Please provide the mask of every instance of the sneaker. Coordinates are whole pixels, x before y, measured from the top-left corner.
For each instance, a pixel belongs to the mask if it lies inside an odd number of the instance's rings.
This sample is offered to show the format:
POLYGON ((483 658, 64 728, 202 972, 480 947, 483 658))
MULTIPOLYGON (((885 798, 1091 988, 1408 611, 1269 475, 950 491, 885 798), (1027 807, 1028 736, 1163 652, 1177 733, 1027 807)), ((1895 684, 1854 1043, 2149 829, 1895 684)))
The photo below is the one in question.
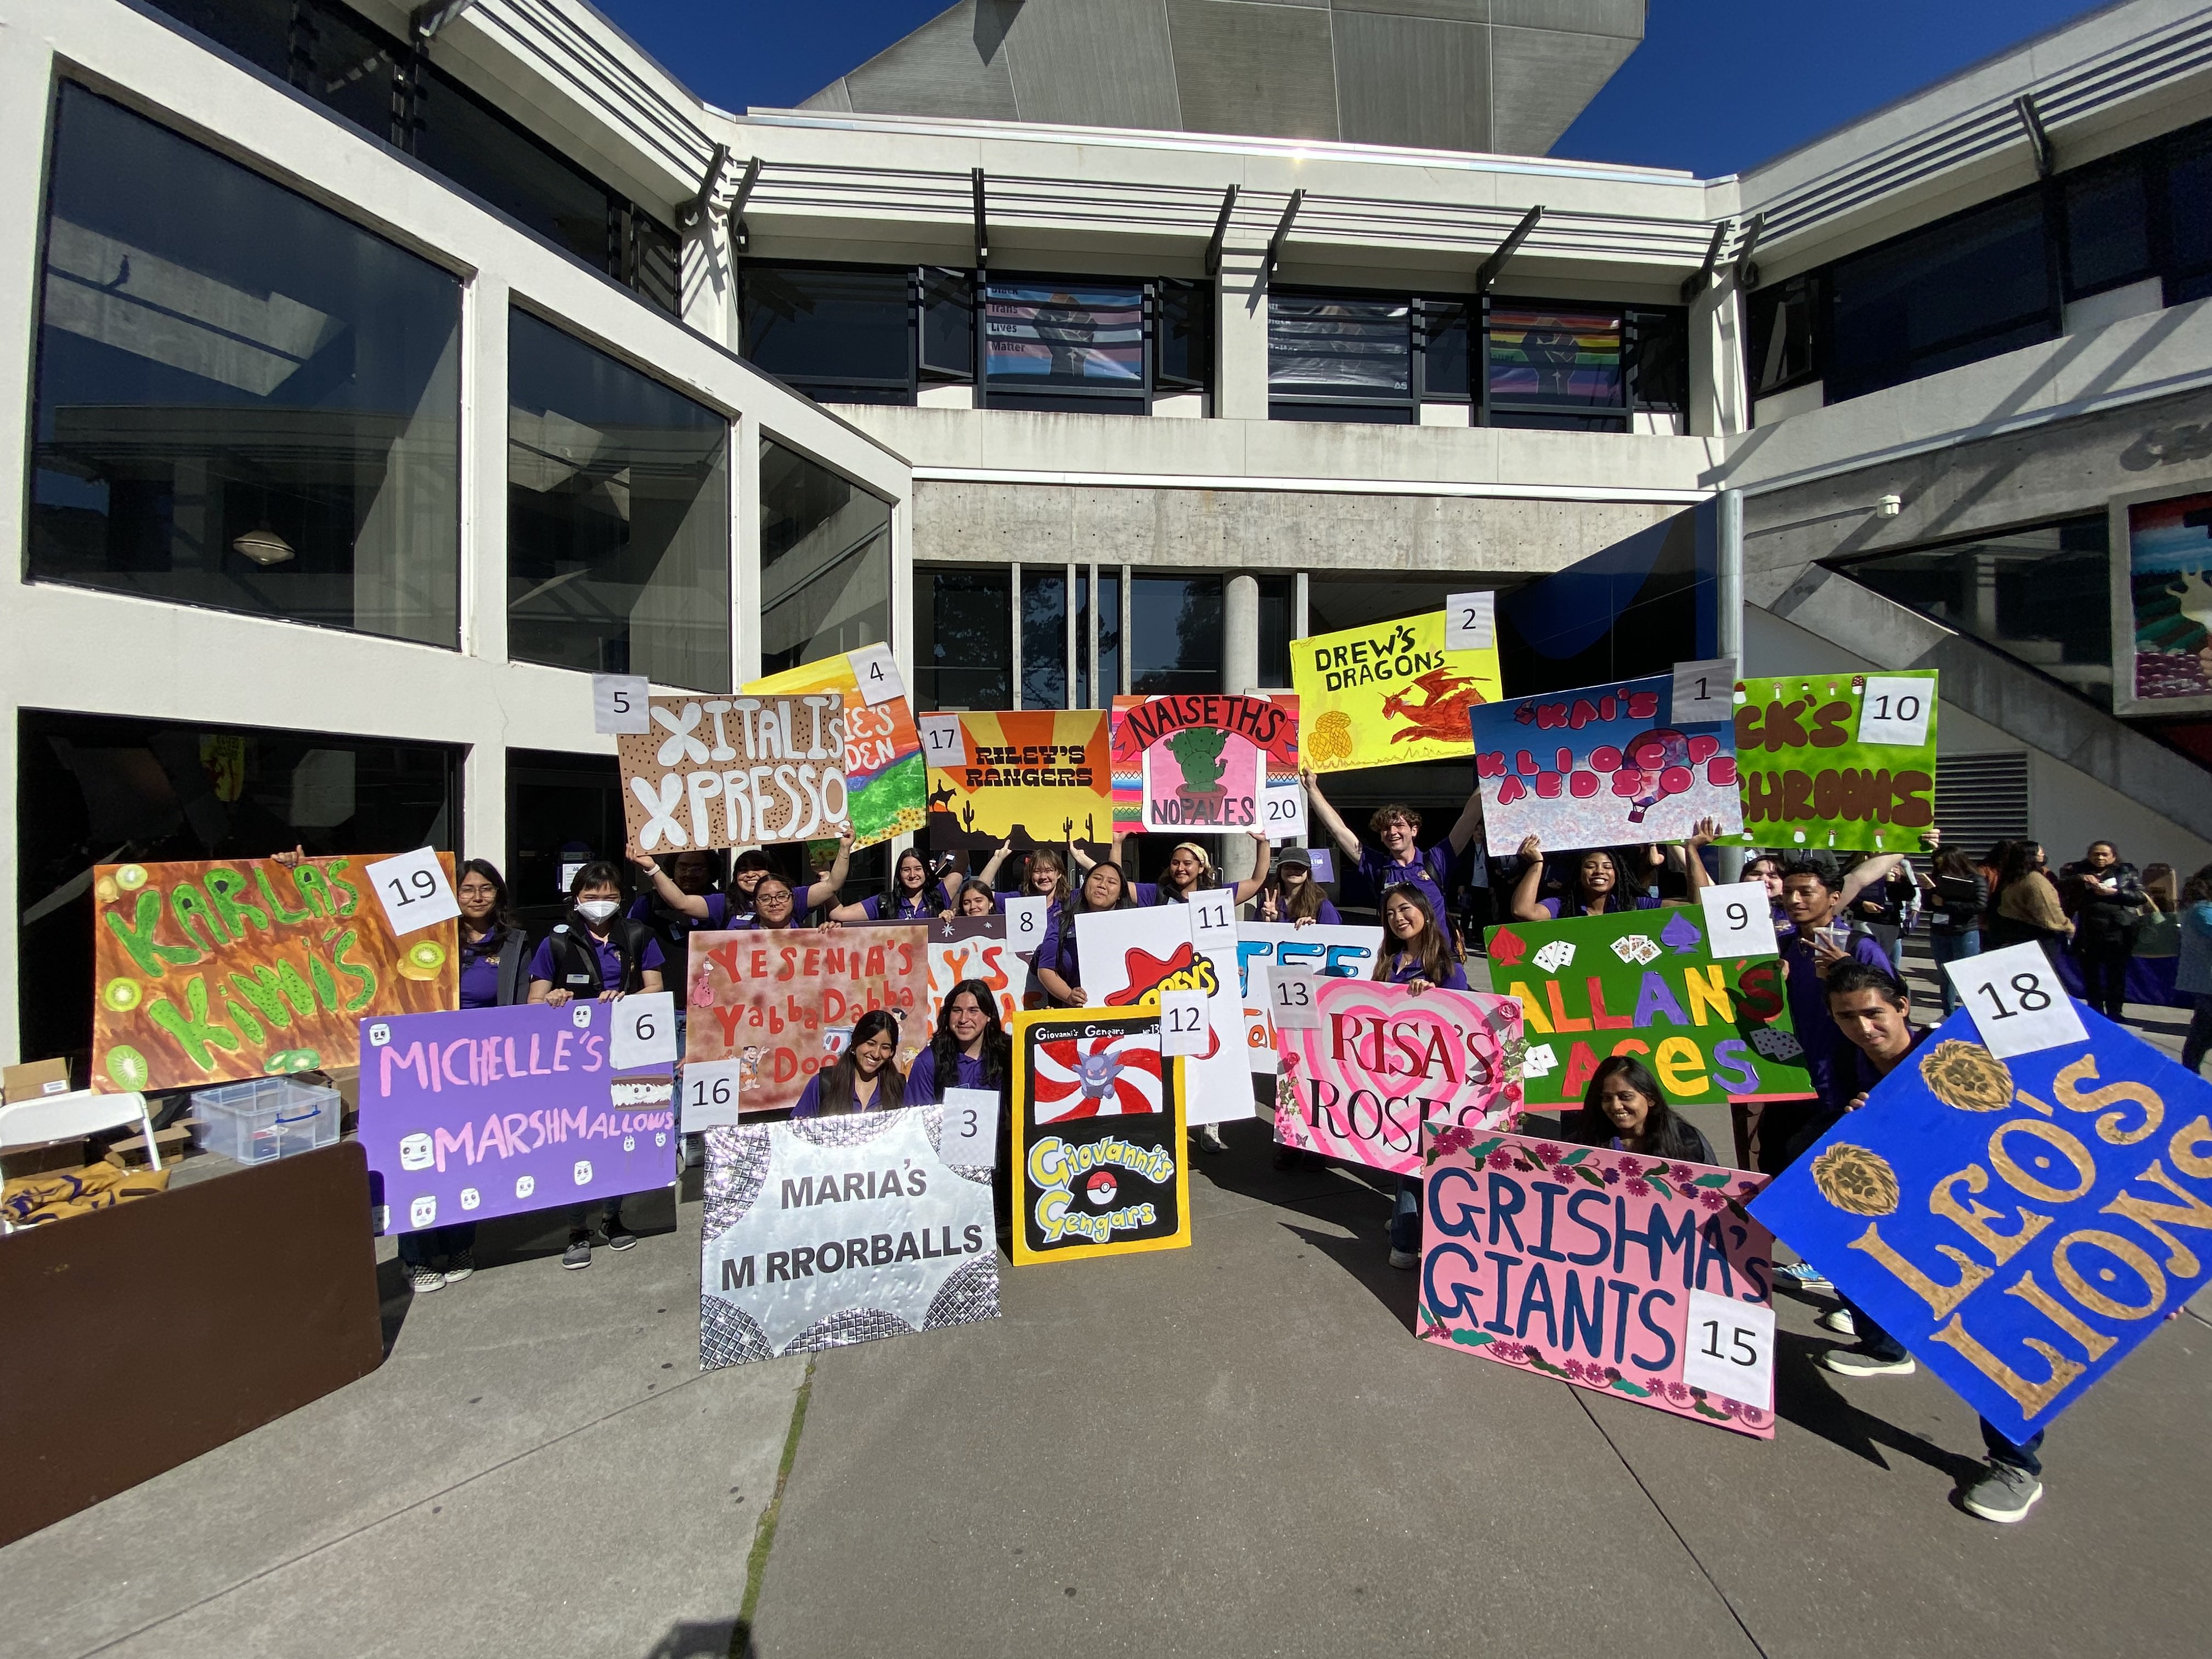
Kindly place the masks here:
POLYGON ((591 1259, 591 1245, 588 1237, 581 1235, 571 1238, 562 1255, 562 1265, 566 1269, 581 1269, 589 1267, 591 1259))
POLYGON ((1832 1280, 1810 1262, 1801 1262, 1778 1265, 1775 1269, 1777 1275, 1792 1281, 1798 1288, 1811 1291, 1833 1291, 1832 1280))
POLYGON ((1893 1358, 1860 1348, 1833 1348, 1820 1356, 1820 1364, 1831 1371, 1847 1376, 1910 1375, 1917 1371, 1917 1363, 1908 1352, 1893 1358))
POLYGON ((1199 1141, 1200 1149, 1203 1152, 1212 1153, 1225 1152, 1228 1149, 1217 1125, 1209 1124, 1203 1127, 1199 1141))
POLYGON ((603 1229, 605 1244, 611 1249, 620 1251, 630 1249, 637 1243, 637 1237, 623 1224, 618 1218, 609 1218, 603 1229))
POLYGON ((1823 1328, 1848 1339, 1855 1339, 1857 1334, 1855 1319, 1850 1310, 1838 1306, 1819 1316, 1815 1322, 1823 1328))
POLYGON ((1393 1247, 1389 1251, 1389 1261, 1390 1267, 1401 1270, 1410 1270, 1419 1267, 1421 1258, 1417 1252, 1393 1247))
POLYGON ((419 1266, 411 1270, 410 1283, 412 1292, 418 1295, 432 1293, 441 1290, 447 1281, 447 1275, 426 1266, 419 1266))
POLYGON ((472 1254, 468 1251, 462 1251, 451 1257, 444 1271, 445 1282, 449 1285, 465 1279, 473 1273, 472 1254))
POLYGON ((2043 1494, 2043 1484, 2039 1478, 2015 1466, 1990 1459, 1984 1474, 1961 1497, 1961 1504, 1970 1514, 1990 1522, 2006 1525, 2021 1521, 2043 1494))

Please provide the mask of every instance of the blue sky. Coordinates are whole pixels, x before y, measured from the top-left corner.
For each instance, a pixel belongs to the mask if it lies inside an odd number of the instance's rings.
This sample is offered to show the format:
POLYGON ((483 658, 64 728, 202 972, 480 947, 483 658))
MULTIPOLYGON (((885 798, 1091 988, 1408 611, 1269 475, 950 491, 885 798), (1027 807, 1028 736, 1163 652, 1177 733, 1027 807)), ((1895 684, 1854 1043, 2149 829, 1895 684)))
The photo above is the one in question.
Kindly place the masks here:
MULTIPOLYGON (((1650 0, 1645 40, 1553 149, 1557 155, 1689 168, 1705 177, 1738 171, 2093 8, 2073 0, 1650 0)), ((760 0, 597 0, 603 9, 707 100, 730 109, 793 105, 945 8, 945 0, 833 0, 833 4, 768 4, 760 0)))

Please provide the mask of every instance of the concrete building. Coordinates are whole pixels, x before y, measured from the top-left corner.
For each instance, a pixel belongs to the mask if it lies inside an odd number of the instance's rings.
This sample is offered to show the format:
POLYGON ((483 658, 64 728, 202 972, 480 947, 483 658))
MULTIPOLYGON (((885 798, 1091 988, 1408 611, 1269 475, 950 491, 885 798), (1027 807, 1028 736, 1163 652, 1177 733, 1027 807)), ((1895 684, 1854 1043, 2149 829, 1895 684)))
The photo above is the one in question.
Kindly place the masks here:
MULTIPOLYGON (((378 0, 18 0, 0 29, 0 127, 23 164, 0 187, 0 377, 23 389, 0 432, 0 532, 20 551, 1 684, 20 924, 0 944, 0 1054, 82 1046, 90 865, 112 858, 440 845, 497 859, 541 909, 564 860, 620 845, 610 740, 591 732, 590 671, 711 689, 825 652, 889 637, 922 707, 1097 706, 1116 691, 1282 686, 1290 638, 1429 608, 1449 591, 1516 586, 1623 543, 1673 546, 1692 509, 1741 490, 1747 672, 1937 665, 1943 671, 1942 823, 1971 844, 2032 828, 2066 857, 2093 834, 2189 871, 2212 859, 2212 695, 2198 696, 2197 586, 2128 556, 2212 486, 2212 6, 2128 0, 1735 178, 1553 160, 1541 155, 1642 33, 1639 4, 1312 5, 1328 52, 1241 2, 964 3, 792 112, 710 107, 580 0, 484 0, 405 9, 378 0)), ((1333 798, 1457 803, 1465 769, 1440 766, 1347 777, 1333 798)))

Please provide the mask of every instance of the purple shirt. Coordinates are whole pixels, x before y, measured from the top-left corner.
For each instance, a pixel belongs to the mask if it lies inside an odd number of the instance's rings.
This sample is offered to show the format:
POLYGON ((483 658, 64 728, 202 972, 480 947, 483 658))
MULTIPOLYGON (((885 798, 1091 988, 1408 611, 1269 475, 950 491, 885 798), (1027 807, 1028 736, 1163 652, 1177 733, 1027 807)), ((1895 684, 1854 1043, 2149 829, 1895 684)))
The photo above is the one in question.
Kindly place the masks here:
POLYGON ((459 1006, 463 1010, 498 1006, 499 964, 495 955, 507 937, 503 931, 495 931, 479 941, 471 942, 464 936, 461 941, 461 963, 459 980, 459 1006))
MULTIPOLYGON (((815 1117, 823 1115, 822 1091, 821 1085, 823 1073, 817 1072, 805 1085, 799 1097, 792 1109, 792 1115, 794 1119, 815 1117)), ((851 1109, 862 1111, 877 1109, 882 1100, 882 1081, 879 1076, 874 1103, 866 1107, 856 1106, 851 1109)), ((908 1098, 905 1103, 916 1103, 908 1098)))
MULTIPOLYGON (((1823 1103, 1838 1109, 1849 1097, 1838 1092, 1847 1078, 1855 1085, 1857 1073, 1838 1063, 1858 1052, 1844 1036, 1827 1009, 1824 983, 1818 974, 1813 945, 1802 933, 1778 940, 1780 958, 1787 966, 1785 990, 1796 1036, 1805 1049, 1809 1082, 1823 1103)), ((1845 957, 1894 974, 1893 965, 1870 934, 1856 933, 1851 939, 1845 957)))
POLYGON ((899 897, 894 904, 890 895, 873 895, 861 902, 861 908, 870 921, 927 920, 936 917, 942 910, 952 908, 952 896, 944 883, 940 881, 928 884, 917 897, 899 897))
MULTIPOLYGON (((599 988, 563 983, 556 963, 551 935, 541 942, 531 963, 529 975, 532 980, 546 981, 579 995, 596 995, 601 988, 619 988, 622 983, 621 954, 611 939, 602 939, 574 924, 568 924, 571 935, 580 939, 592 949, 598 959, 600 984, 599 988)), ((640 970, 658 970, 665 965, 665 957, 656 939, 648 938, 638 959, 640 970)))
POLYGON ((1035 952, 1032 960, 1033 971, 1041 972, 1047 969, 1058 973, 1071 988, 1080 986, 1077 943, 1072 926, 1063 932, 1056 924, 1035 952))
MULTIPOLYGON (((1421 963, 1416 959, 1401 953, 1395 953, 1384 959, 1390 964, 1384 978, 1386 983, 1402 985, 1425 975, 1421 963)), ((1437 988, 1466 991, 1469 988, 1462 965, 1454 961, 1446 977, 1441 981, 1433 982, 1437 988)))
MULTIPOLYGON (((907 1074, 904 1100, 908 1106, 937 1103, 941 1097, 935 1062, 934 1045, 926 1045, 916 1056, 907 1074)), ((963 1089, 981 1090, 989 1086, 986 1081, 985 1065, 981 1055, 957 1054, 957 1078, 950 1086, 963 1089)))
POLYGON ((1378 908, 1388 887, 1404 884, 1416 888, 1428 902, 1432 918, 1441 928, 1449 923, 1449 913, 1442 884, 1447 878, 1455 857, 1447 841, 1418 851, 1412 860, 1401 863, 1392 860, 1385 852, 1362 842, 1355 869, 1370 887, 1378 908))
MULTIPOLYGON (((1642 894, 1616 908, 1608 897, 1608 909, 1601 914, 1609 915, 1621 912, 1653 909, 1661 907, 1662 902, 1657 896, 1650 894, 1642 894)), ((1554 920, 1559 919, 1566 901, 1563 895, 1540 900, 1540 905, 1554 920)), ((1577 917, 1594 914, 1578 905, 1574 914, 1577 917)))

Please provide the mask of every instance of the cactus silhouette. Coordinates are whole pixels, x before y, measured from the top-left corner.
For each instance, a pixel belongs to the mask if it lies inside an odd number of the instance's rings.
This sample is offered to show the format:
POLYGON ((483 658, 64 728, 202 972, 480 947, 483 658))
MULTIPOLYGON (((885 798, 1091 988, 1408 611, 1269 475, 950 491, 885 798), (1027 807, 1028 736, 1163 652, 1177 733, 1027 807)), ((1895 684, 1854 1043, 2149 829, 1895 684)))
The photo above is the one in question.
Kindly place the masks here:
POLYGON ((975 815, 975 803, 971 800, 965 804, 963 817, 963 826, 968 831, 973 832, 975 815))
POLYGON ((1218 788, 1224 763, 1224 754, 1229 733, 1217 727, 1186 727, 1167 738, 1166 746, 1180 765, 1186 785, 1193 793, 1208 793, 1218 788))

